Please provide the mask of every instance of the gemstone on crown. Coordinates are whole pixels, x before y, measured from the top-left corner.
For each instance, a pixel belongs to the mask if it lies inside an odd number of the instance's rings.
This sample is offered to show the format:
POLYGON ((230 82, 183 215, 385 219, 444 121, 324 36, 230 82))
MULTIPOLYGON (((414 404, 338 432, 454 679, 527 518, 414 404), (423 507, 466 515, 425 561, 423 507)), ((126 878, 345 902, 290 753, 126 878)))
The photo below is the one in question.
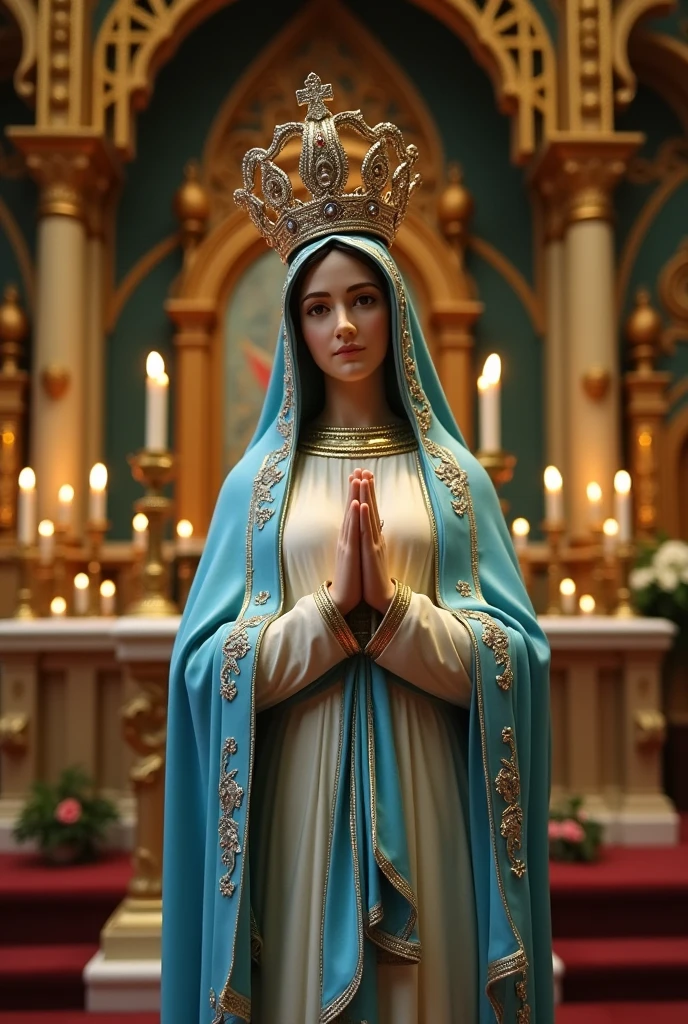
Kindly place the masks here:
POLYGON ((253 148, 246 153, 242 165, 243 187, 233 193, 237 205, 246 209, 256 227, 285 263, 296 247, 329 233, 336 219, 338 232, 367 232, 391 245, 405 215, 411 194, 421 183, 420 175, 410 172, 419 155, 415 145, 405 145, 400 128, 385 121, 370 128, 359 111, 348 111, 332 114, 325 105, 333 96, 332 84, 323 85, 318 75, 310 73, 296 95, 299 105, 308 105, 304 122, 293 121, 276 126, 269 149, 253 148), (337 131, 340 126, 354 131, 371 144, 361 166, 362 185, 350 191, 345 190, 349 172, 348 158, 337 131), (273 161, 291 139, 301 137, 299 176, 312 198, 306 201, 296 198, 291 177, 273 161), (391 188, 383 192, 390 178, 390 149, 397 158, 398 165, 391 175, 391 188), (255 193, 256 171, 260 171, 262 199, 255 193))

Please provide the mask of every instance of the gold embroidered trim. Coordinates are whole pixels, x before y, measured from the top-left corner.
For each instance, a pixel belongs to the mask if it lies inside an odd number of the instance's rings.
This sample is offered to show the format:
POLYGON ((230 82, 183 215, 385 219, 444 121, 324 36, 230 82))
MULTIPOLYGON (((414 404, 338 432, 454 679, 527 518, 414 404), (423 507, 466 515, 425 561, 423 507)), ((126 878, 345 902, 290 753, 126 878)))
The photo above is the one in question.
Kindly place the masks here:
POLYGON ((525 875, 526 871, 525 863, 516 857, 516 852, 522 848, 523 809, 518 802, 520 794, 520 774, 518 768, 514 735, 512 727, 505 727, 502 731, 502 742, 510 747, 511 759, 501 758, 502 767, 495 779, 495 787, 507 806, 502 815, 500 833, 505 840, 512 873, 519 879, 525 875))
POLYGON ((470 610, 463 613, 468 617, 481 623, 482 627, 482 641, 493 653, 497 665, 504 668, 502 674, 496 676, 496 681, 500 688, 506 692, 511 688, 514 678, 509 651, 509 639, 507 633, 488 613, 470 610))
POLYGON ((412 429, 408 422, 397 424, 367 427, 306 426, 299 437, 298 450, 303 453, 312 455, 338 458, 365 457, 371 458, 401 454, 417 450, 418 445, 412 429))
POLYGON ((374 660, 380 657, 398 630, 409 608, 412 595, 412 589, 394 578, 395 590, 393 598, 379 626, 365 649, 364 653, 374 660))
POLYGON ((284 473, 277 465, 289 455, 293 432, 293 420, 286 420, 292 407, 293 401, 293 372, 291 362, 285 346, 285 371, 284 375, 285 397, 277 422, 277 429, 285 439, 283 444, 266 456, 254 480, 251 504, 250 520, 261 530, 274 514, 274 508, 260 506, 271 505, 275 500, 270 490, 284 477, 284 473))
POLYGON ((254 599, 254 603, 259 606, 265 605, 271 596, 269 591, 263 590, 256 595, 254 599))
POLYGON ((222 896, 231 898, 236 888, 230 877, 236 867, 236 858, 241 852, 238 834, 238 825, 233 816, 235 811, 241 806, 244 792, 236 781, 237 768, 228 772, 229 758, 237 753, 237 745, 234 737, 229 737, 224 742, 222 751, 219 790, 221 813, 218 828, 220 850, 222 850, 221 859, 228 871, 219 880, 219 889, 222 896))
POLYGON ((320 614, 346 654, 350 656, 359 653, 361 649, 359 644, 342 614, 332 599, 328 588, 331 581, 325 581, 318 588, 313 595, 320 614))
POLYGON ((472 597, 472 591, 470 585, 467 581, 459 580, 456 585, 456 589, 461 597, 468 598, 472 597))
POLYGON ((221 672, 220 696, 231 702, 237 694, 236 680, 232 678, 232 674, 239 676, 240 672, 238 661, 246 656, 252 648, 248 638, 247 629, 256 625, 265 619, 267 615, 258 615, 245 619, 239 620, 226 638, 223 645, 223 662, 221 672))
POLYGON ((530 1024, 530 1019, 531 1011, 527 1001, 527 974, 524 970, 522 981, 516 983, 515 987, 516 993, 522 1005, 517 1011, 516 1017, 517 1019, 517 1024, 530 1024))

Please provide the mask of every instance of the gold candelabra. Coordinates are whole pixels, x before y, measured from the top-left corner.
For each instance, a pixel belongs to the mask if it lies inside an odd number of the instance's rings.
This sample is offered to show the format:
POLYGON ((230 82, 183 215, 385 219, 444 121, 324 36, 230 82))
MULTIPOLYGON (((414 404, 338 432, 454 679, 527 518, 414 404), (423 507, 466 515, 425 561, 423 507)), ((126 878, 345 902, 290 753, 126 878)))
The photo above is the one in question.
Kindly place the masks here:
POLYGON ((36 617, 33 605, 33 593, 32 589, 33 577, 33 566, 36 554, 36 550, 33 545, 20 543, 17 549, 17 558, 19 569, 19 585, 17 596, 17 602, 14 617, 20 619, 28 620, 36 617))
MULTIPOLYGON (((517 460, 515 455, 501 451, 497 452, 489 452, 477 451, 476 457, 488 474, 498 494, 500 489, 512 479, 517 460)), ((508 513, 509 503, 504 499, 500 498, 500 505, 504 514, 508 513)))
POLYGON ((91 615, 100 615, 100 586, 102 573, 101 556, 103 541, 110 525, 106 520, 101 521, 91 521, 86 526, 86 534, 88 538, 88 554, 87 573, 89 580, 89 611, 91 615))
POLYGON ((149 451, 145 449, 128 458, 134 479, 146 487, 146 494, 135 502, 135 511, 144 513, 148 519, 147 549, 141 575, 141 594, 128 609, 129 614, 143 616, 161 616, 176 614, 177 608, 165 593, 166 581, 166 570, 162 555, 162 545, 164 524, 170 513, 172 502, 162 494, 162 488, 174 477, 174 457, 170 451, 149 451))
POLYGON ((616 608, 613 615, 620 618, 628 618, 635 617, 636 613, 631 603, 631 593, 629 583, 629 578, 635 553, 633 542, 621 542, 617 548, 616 557, 618 568, 618 584, 616 608))
POLYGON ((549 553, 548 576, 548 600, 547 615, 561 615, 561 604, 560 585, 562 577, 562 571, 561 548, 565 527, 563 523, 544 522, 543 529, 547 536, 549 553))

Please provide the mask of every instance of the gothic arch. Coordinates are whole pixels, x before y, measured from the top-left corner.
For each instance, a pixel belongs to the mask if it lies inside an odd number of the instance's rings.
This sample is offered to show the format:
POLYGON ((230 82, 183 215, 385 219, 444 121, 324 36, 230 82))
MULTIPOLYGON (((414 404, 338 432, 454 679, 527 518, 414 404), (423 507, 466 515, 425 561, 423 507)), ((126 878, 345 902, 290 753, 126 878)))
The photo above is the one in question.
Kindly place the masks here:
POLYGON ((633 70, 639 79, 659 94, 674 111, 681 122, 685 134, 688 135, 688 44, 665 34, 643 30, 638 30, 632 35, 629 47, 629 54, 633 70))
MULTIPOLYGON (((522 163, 535 152, 540 122, 545 136, 555 129, 556 107, 556 72, 554 47, 532 0, 447 0, 413 0, 445 24, 467 44, 477 61, 490 73, 501 109, 514 118, 512 151, 514 159, 522 163)), ((156 74, 194 27, 234 0, 115 0, 101 27, 95 43, 93 74, 93 118, 96 129, 109 132, 118 150, 129 159, 135 148, 134 110, 143 109, 150 99, 156 74)))

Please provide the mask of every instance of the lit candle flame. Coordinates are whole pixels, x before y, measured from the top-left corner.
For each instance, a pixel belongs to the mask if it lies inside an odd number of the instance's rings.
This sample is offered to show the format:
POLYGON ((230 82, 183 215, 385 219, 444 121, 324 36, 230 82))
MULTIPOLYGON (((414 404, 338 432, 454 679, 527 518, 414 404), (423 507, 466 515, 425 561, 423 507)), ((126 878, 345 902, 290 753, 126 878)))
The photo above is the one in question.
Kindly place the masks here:
MULTIPOLYGON (((501 375, 501 359, 498 354, 492 353, 487 358, 484 365, 482 373, 482 379, 486 382, 485 386, 488 387, 498 385, 501 375)), ((478 385, 480 388, 480 379, 478 385)))
POLYGON ((133 530, 139 533, 144 533, 148 528, 148 517, 143 513, 138 512, 133 518, 132 523, 133 530))
POLYGON ((582 594, 579 599, 579 608, 583 614, 591 614, 595 611, 596 603, 594 597, 589 594, 582 594))
POLYGON ((520 537, 528 537, 530 530, 530 525, 527 519, 520 517, 514 520, 512 524, 512 531, 515 536, 520 537))
POLYGON ((40 536, 45 537, 50 537, 54 535, 55 530, 54 523, 50 520, 45 519, 41 521, 38 526, 38 532, 40 536))
POLYGON ((625 495, 629 493, 631 489, 631 478, 629 473, 624 470, 620 470, 615 474, 614 481, 614 488, 616 493, 625 495))
POLYGON ((100 595, 106 598, 110 598, 114 596, 116 589, 115 583, 111 580, 104 580, 100 586, 100 595))
POLYGON ((602 490, 600 486, 597 482, 592 482, 587 485, 586 491, 588 500, 592 503, 597 504, 602 501, 602 490))
POLYGON ((95 463, 90 472, 89 479, 90 488, 95 491, 104 491, 107 485, 108 475, 107 469, 103 463, 95 463))
POLYGON ((165 364, 161 355, 156 351, 151 351, 148 355, 146 362, 146 370, 147 376, 158 381, 164 373, 165 375, 165 364))
POLYGON ((189 539, 193 534, 193 526, 189 520, 183 519, 177 523, 176 531, 178 536, 183 539, 189 539))
POLYGON ((544 472, 544 482, 545 486, 548 491, 558 491, 562 489, 563 483, 562 476, 559 470, 555 466, 549 465, 544 472))
POLYGON ((618 535, 619 531, 619 525, 616 519, 612 518, 607 518, 603 524, 603 531, 606 537, 614 537, 618 535))
POLYGON ((59 488, 58 495, 58 499, 61 504, 70 504, 74 498, 74 488, 68 484, 64 484, 59 488))
POLYGON ((77 589, 82 590, 86 590, 89 585, 89 578, 87 574, 83 573, 78 573, 74 578, 74 585, 77 589))
POLYGON ((565 578, 561 580, 559 589, 561 594, 565 596, 570 596, 575 594, 576 590, 576 586, 575 581, 571 578, 565 578))
POLYGON ((35 489, 36 483, 36 475, 32 468, 26 467, 21 470, 18 480, 19 488, 24 491, 29 491, 35 489))

